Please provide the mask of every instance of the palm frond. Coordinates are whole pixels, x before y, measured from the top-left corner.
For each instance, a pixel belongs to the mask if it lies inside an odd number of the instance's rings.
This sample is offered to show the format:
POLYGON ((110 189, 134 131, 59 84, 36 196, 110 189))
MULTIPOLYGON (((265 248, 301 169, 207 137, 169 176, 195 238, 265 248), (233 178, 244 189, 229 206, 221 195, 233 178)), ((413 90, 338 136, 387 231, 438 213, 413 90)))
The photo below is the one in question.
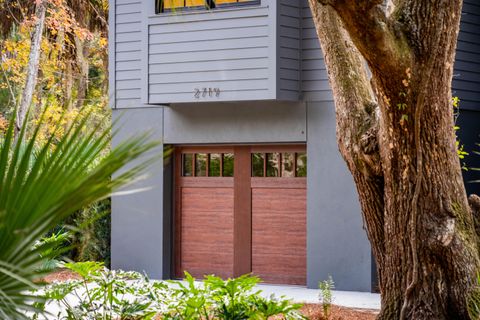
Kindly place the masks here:
POLYGON ((25 312, 32 309, 37 298, 28 292, 38 286, 34 283, 42 276, 41 267, 46 258, 41 256, 40 251, 45 248, 34 248, 35 243, 47 232, 74 212, 94 202, 107 197, 115 190, 127 184, 150 164, 162 156, 150 156, 127 170, 118 171, 128 163, 156 147, 158 143, 152 142, 147 134, 131 138, 120 144, 99 161, 99 157, 107 152, 110 146, 110 132, 98 132, 99 127, 92 127, 88 125, 89 114, 78 118, 59 141, 49 140, 40 145, 36 143, 36 138, 41 122, 33 129, 31 137, 27 138, 25 124, 15 142, 13 133, 14 119, 10 122, 9 130, 0 139, 0 319, 26 319, 25 312))

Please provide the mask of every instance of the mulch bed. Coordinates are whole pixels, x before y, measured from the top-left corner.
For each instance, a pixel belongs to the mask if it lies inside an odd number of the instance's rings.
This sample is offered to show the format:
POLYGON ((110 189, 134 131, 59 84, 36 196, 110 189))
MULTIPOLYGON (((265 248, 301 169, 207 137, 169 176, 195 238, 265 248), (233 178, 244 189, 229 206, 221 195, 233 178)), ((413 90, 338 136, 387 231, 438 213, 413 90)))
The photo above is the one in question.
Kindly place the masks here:
POLYGON ((47 283, 58 282, 62 282, 68 280, 76 279, 80 279, 80 276, 76 273, 68 269, 64 269, 62 268, 57 270, 42 278, 41 281, 47 283))
MULTIPOLYGON (((359 309, 343 307, 334 305, 331 308, 331 314, 328 319, 323 316, 322 306, 319 304, 305 304, 300 311, 311 320, 374 320, 378 314, 378 310, 359 309)), ((44 282, 49 283, 56 281, 60 282, 72 279, 79 279, 80 277, 75 273, 67 269, 60 269, 52 273, 42 279, 44 282)))
MULTIPOLYGON (((374 320, 378 314, 378 310, 359 309, 349 308, 333 305, 332 304, 331 310, 331 314, 328 320, 374 320)), ((301 310, 303 314, 312 320, 326 320, 327 318, 323 317, 322 305, 318 304, 305 304, 301 310)))

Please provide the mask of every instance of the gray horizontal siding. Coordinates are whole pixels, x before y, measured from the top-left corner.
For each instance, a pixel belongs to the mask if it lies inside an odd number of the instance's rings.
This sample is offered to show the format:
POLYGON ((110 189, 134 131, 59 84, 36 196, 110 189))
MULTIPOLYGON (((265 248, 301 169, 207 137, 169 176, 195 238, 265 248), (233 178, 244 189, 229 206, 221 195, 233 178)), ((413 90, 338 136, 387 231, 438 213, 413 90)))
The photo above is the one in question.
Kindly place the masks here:
POLYGON ((459 36, 458 39, 456 59, 454 70, 454 78, 452 84, 453 95, 459 97, 461 101, 459 106, 463 109, 480 110, 480 4, 475 0, 464 0, 464 4, 459 36))
POLYGON ((300 92, 300 80, 301 82, 300 71, 301 33, 301 17, 300 15, 301 9, 299 1, 283 0, 278 0, 278 39, 277 47, 278 71, 277 75, 278 83, 278 98, 282 100, 299 100, 300 92))
POLYGON ((301 49, 301 88, 303 95, 304 101, 333 101, 332 93, 329 85, 327 73, 315 27, 307 0, 301 0, 301 14, 302 18, 301 22, 302 28, 301 49))
POLYGON ((115 28, 116 32, 115 37, 115 99, 117 108, 129 108, 139 106, 141 95, 141 36, 142 2, 139 0, 115 0, 115 28))
POLYGON ((270 11, 268 7, 253 6, 239 9, 212 12, 182 13, 175 15, 158 15, 149 19, 148 34, 148 102, 155 104, 206 101, 263 100, 274 98, 272 81, 274 74, 271 53, 273 41, 271 32, 270 11), (220 96, 208 95, 195 98, 194 93, 196 89, 203 90, 203 88, 220 88, 220 96))

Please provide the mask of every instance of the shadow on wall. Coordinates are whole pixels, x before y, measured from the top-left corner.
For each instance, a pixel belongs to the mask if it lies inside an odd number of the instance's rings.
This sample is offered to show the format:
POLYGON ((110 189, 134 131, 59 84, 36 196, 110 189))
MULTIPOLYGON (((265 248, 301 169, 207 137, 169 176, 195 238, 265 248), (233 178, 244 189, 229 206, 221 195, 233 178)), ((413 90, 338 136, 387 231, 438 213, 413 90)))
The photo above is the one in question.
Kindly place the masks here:
MULTIPOLYGON (((461 110, 457 123, 460 128, 458 134, 460 141, 460 143, 464 145, 464 149, 470 154, 462 160, 465 164, 467 168, 480 168, 480 155, 473 152, 474 151, 480 152, 480 129, 480 110, 475 111, 473 110, 461 110)), ((480 182, 474 183, 471 181, 480 180, 480 171, 471 170, 463 171, 463 176, 468 196, 469 195, 474 193, 475 194, 480 195, 480 182)))

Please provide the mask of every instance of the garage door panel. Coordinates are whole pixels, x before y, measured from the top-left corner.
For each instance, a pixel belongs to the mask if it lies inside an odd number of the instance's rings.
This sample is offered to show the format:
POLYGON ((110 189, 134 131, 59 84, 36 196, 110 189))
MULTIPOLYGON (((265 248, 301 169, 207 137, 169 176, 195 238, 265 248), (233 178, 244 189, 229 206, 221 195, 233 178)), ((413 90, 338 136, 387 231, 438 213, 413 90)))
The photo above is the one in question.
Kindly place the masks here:
POLYGON ((265 282, 295 284, 305 284, 306 278, 306 189, 284 189, 278 188, 252 188, 252 272, 262 278, 265 282))
POLYGON ((269 146, 268 148, 256 146, 240 146, 231 148, 208 146, 188 147, 177 148, 176 197, 176 264, 177 276, 181 277, 184 269, 199 279, 208 274, 214 274, 226 278, 251 272, 261 277, 263 281, 270 283, 304 285, 306 280, 306 162, 304 146, 269 146), (271 175, 272 166, 276 168, 275 175, 271 175))
POLYGON ((182 218, 181 223, 181 269, 189 272, 194 276, 200 278, 207 274, 215 274, 224 277, 232 276, 233 272, 233 188, 182 188, 181 197, 182 218))

